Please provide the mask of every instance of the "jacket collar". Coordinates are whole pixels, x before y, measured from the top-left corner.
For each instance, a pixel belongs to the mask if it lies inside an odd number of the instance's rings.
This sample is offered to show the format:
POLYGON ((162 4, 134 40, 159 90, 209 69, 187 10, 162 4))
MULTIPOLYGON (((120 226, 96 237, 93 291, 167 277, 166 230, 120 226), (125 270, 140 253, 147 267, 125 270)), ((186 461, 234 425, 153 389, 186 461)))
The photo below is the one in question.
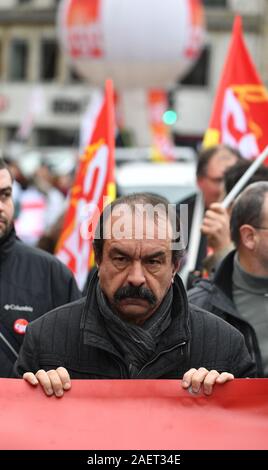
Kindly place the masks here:
POLYGON ((218 287, 224 292, 226 296, 232 300, 232 280, 233 268, 234 258, 236 251, 237 250, 233 250, 224 258, 218 269, 215 274, 214 280, 214 284, 218 287))
POLYGON ((234 256, 236 252, 235 249, 225 257, 221 263, 212 280, 200 280, 200 286, 208 292, 209 300, 212 306, 213 306, 217 309, 222 305, 224 297, 224 308, 225 312, 233 316, 237 316, 236 309, 233 302, 232 287, 232 279, 234 256))

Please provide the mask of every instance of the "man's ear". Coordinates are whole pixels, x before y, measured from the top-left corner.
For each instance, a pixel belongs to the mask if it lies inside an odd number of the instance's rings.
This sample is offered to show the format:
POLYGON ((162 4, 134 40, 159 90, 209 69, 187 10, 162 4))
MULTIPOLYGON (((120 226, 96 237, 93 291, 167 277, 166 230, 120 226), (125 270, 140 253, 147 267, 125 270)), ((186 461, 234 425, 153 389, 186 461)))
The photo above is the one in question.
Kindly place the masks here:
POLYGON ((253 251, 255 249, 256 243, 257 232, 256 231, 251 225, 245 224, 240 227, 239 232, 240 230, 240 238, 241 244, 249 250, 253 251))

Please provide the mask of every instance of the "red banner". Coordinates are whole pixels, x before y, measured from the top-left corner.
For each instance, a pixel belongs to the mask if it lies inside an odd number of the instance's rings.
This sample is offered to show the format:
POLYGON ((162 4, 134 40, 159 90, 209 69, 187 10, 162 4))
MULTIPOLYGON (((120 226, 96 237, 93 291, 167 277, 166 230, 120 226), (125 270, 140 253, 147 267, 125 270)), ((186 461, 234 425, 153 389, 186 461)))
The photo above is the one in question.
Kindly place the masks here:
POLYGON ((114 168, 114 121, 113 88, 111 80, 107 80, 105 97, 95 124, 94 130, 88 146, 86 148, 84 153, 80 158, 75 180, 70 195, 69 207, 64 220, 63 232, 59 240, 56 250, 57 257, 71 269, 75 276, 79 287, 83 289, 89 269, 93 264, 93 256, 92 243, 97 222, 100 214, 103 210, 105 203, 111 202, 115 197, 114 168))
POLYGON ((215 386, 214 392, 211 396, 193 395, 181 388, 180 380, 112 380, 73 381, 71 391, 67 392, 63 398, 47 397, 40 388, 34 388, 22 380, 16 379, 0 379, 0 448, 5 450, 18 449, 81 449, 144 450, 159 449, 163 450, 210 449, 268 449, 268 379, 237 379, 224 385, 215 386))
POLYGON ((204 139, 204 147, 216 145, 219 143, 224 143, 239 149, 243 156, 249 159, 256 156, 265 148, 268 143, 268 94, 257 72, 247 49, 243 38, 241 18, 236 16, 233 29, 232 37, 215 100, 209 126, 204 139))

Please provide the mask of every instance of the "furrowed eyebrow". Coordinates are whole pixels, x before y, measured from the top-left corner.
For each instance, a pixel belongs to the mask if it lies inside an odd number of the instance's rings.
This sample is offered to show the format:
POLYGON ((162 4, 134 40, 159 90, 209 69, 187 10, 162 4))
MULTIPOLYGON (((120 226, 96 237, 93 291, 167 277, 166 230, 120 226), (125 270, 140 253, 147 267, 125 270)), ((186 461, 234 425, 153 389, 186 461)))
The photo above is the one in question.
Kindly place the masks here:
MULTIPOLYGON (((141 259, 146 261, 153 258, 161 258, 165 257, 165 252, 161 250, 144 256, 141 259)), ((119 255, 127 257, 129 257, 129 252, 127 252, 121 249, 117 248, 113 248, 110 252, 111 257, 112 256, 115 255, 119 255)))
POLYGON ((161 258, 165 257, 165 254, 167 254, 163 251, 157 251, 159 252, 155 252, 147 255, 142 258, 143 259, 146 261, 147 260, 154 258, 161 258))
POLYGON ((125 256, 129 257, 129 253, 124 251, 124 250, 117 248, 112 248, 110 252, 110 255, 118 255, 125 256))

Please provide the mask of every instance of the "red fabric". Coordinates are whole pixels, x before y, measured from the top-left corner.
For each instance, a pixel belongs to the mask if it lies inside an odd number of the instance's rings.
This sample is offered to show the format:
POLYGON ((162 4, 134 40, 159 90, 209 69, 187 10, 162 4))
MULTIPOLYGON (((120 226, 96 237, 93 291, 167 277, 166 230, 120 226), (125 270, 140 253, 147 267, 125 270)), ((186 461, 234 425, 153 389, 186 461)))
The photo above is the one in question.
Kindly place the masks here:
POLYGON ((207 147, 221 143, 225 143, 230 145, 239 149, 246 158, 256 157, 268 144, 268 122, 267 118, 268 110, 268 95, 255 68, 245 44, 243 37, 241 18, 236 16, 233 28, 232 37, 218 88, 208 129, 205 135, 204 146, 207 147))
POLYGON ((93 253, 91 243, 93 239, 96 226, 100 214, 103 210, 105 197, 112 201, 115 197, 114 168, 114 117, 113 94, 113 86, 111 80, 107 80, 106 85, 106 92, 104 101, 96 122, 94 131, 90 142, 84 153, 80 158, 75 179, 70 196, 69 206, 65 216, 63 227, 63 231, 58 243, 56 250, 57 257, 69 267, 75 276, 79 287, 82 289, 86 280, 89 268, 93 265, 92 261, 93 253))
POLYGON ((155 449, 167 450, 174 449, 268 449, 268 379, 239 379, 221 386, 216 386, 210 398, 203 395, 194 396, 181 388, 180 381, 172 380, 159 380, 143 381, 139 380, 91 381, 73 381, 71 390, 61 399, 45 396, 41 389, 34 388, 22 380, 12 379, 0 379, 0 449, 114 449, 148 450, 155 449))

